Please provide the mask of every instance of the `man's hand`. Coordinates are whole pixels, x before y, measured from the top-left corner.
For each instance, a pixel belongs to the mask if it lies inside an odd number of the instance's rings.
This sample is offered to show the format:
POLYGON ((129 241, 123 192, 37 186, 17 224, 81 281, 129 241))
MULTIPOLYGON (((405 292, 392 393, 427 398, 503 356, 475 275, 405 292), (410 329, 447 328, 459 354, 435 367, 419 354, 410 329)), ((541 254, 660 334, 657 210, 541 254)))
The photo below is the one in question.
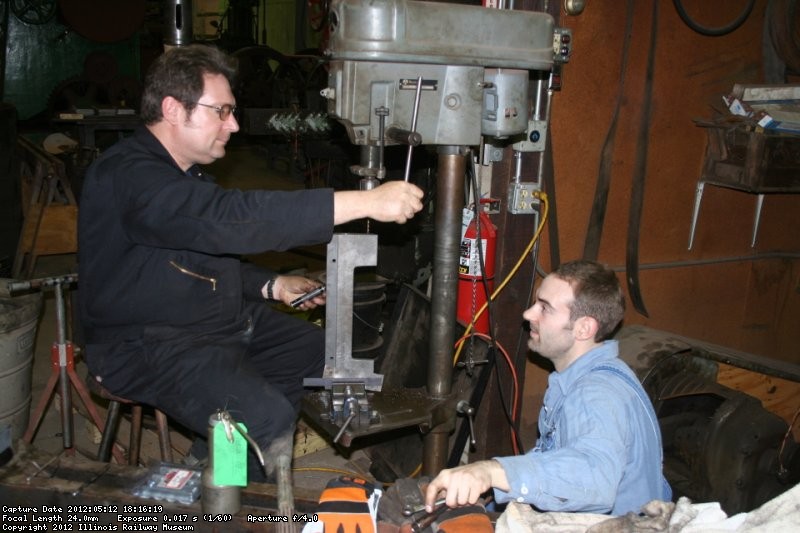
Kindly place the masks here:
MULTIPOLYGON (((321 285, 320 282, 301 276, 294 276, 282 275, 275 278, 273 289, 273 294, 276 299, 281 301, 287 305, 297 298, 321 285)), ((307 310, 312 309, 320 305, 325 304, 325 294, 324 292, 318 296, 299 305, 297 309, 307 310)))
POLYGON ((334 193, 334 221, 336 225, 363 218, 371 218, 378 221, 404 223, 422 209, 423 191, 415 185, 402 181, 388 181, 372 190, 362 191, 338 191, 334 193))
POLYGON ((445 503, 450 507, 462 506, 476 503, 482 494, 492 488, 498 488, 502 490, 509 490, 507 478, 501 465, 492 459, 441 471, 431 482, 427 487, 425 494, 425 503, 427 512, 432 512, 436 500, 440 493, 444 492, 445 503))
POLYGON ((401 181, 389 181, 378 187, 367 192, 370 201, 373 205, 372 212, 369 217, 382 222, 389 222, 404 223, 422 209, 423 192, 415 185, 401 181))

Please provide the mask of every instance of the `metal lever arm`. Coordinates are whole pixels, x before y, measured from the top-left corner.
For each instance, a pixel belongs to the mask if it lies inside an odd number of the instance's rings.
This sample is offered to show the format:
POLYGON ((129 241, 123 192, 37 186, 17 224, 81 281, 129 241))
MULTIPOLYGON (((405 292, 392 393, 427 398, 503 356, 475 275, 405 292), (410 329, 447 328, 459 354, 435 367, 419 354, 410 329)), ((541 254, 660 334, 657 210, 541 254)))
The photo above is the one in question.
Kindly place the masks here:
POLYGON ((466 400, 462 400, 457 403, 456 409, 457 413, 466 416, 468 420, 470 432, 470 444, 474 447, 476 444, 476 438, 474 428, 474 419, 475 410, 466 400))
POLYGON ((405 144, 411 147, 419 146, 422 142, 422 135, 414 131, 409 131, 394 127, 391 127, 386 130, 386 137, 390 140, 398 143, 405 144))
MULTIPOLYGON (((414 106, 413 110, 410 135, 412 135, 416 133, 418 115, 420 100, 422 85, 422 75, 416 79, 417 81, 414 106)), ((414 144, 409 143, 404 176, 405 183, 409 181, 412 156, 414 144)))
POLYGON ((341 428, 333 440, 334 444, 338 442, 342 435, 350 424, 358 414, 359 408, 359 404, 357 399, 353 397, 350 397, 345 400, 345 404, 346 408, 345 411, 349 410, 349 414, 342 424, 341 428))

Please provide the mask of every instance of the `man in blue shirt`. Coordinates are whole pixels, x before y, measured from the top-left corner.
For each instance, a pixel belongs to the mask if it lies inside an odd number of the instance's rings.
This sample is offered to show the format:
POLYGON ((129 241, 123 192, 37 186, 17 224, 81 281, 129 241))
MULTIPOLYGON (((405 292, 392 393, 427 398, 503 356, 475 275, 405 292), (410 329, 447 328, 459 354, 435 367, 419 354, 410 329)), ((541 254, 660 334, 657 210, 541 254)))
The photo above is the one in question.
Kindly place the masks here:
POLYGON ((480 496, 492 487, 497 503, 515 501, 530 504, 543 511, 572 511, 623 515, 629 512, 639 513, 642 506, 652 500, 671 500, 671 491, 662 473, 662 449, 660 431, 653 407, 636 376, 618 356, 617 341, 608 339, 622 321, 625 305, 624 295, 615 274, 601 265, 587 261, 574 261, 563 265, 546 277, 537 290, 534 305, 522 314, 530 325, 529 348, 552 362, 556 370, 550 376, 538 422, 540 436, 534 448, 523 456, 499 457, 441 471, 426 489, 426 505, 430 511, 441 492, 449 507, 476 503, 480 496))

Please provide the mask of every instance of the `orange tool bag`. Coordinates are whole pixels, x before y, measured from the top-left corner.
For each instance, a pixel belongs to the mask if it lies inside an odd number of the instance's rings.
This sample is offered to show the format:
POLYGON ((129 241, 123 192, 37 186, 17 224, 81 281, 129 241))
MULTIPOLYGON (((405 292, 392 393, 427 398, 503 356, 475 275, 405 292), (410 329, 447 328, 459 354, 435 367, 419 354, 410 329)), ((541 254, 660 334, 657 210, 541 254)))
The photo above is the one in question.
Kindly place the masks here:
MULTIPOLYGON (((485 509, 482 505, 470 505, 462 507, 450 508, 441 513, 433 522, 429 524, 429 529, 422 531, 433 533, 492 533, 494 528, 485 509)), ((401 532, 405 533, 405 529, 401 528, 401 532)), ((410 531, 415 531, 411 527, 410 531)))
POLYGON ((347 476, 341 476, 330 480, 320 496, 319 505, 313 515, 315 522, 310 522, 305 525, 302 533, 376 533, 377 529, 376 523, 378 503, 382 494, 382 490, 369 481, 359 478, 347 476))

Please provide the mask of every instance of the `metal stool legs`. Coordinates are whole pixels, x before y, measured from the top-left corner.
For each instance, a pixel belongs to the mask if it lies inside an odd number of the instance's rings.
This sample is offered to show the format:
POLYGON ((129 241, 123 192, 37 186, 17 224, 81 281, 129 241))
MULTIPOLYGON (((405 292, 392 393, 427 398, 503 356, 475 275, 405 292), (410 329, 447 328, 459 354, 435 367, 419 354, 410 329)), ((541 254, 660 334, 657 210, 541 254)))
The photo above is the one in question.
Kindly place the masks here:
POLYGON ((112 400, 109 404, 106 421, 104 427, 98 452, 97 459, 103 462, 110 462, 112 448, 114 444, 116 434, 119 420, 120 408, 120 403, 112 400))
MULTIPOLYGON (((143 412, 143 406, 138 403, 116 396, 111 393, 90 377, 90 386, 97 395, 109 401, 107 416, 97 456, 98 460, 109 463, 118 429, 121 412, 121 407, 123 403, 131 405, 131 423, 128 453, 128 465, 138 465, 140 456, 143 412)), ((173 462, 173 457, 167 417, 161 410, 154 409, 155 419, 161 457, 162 461, 173 462)))

